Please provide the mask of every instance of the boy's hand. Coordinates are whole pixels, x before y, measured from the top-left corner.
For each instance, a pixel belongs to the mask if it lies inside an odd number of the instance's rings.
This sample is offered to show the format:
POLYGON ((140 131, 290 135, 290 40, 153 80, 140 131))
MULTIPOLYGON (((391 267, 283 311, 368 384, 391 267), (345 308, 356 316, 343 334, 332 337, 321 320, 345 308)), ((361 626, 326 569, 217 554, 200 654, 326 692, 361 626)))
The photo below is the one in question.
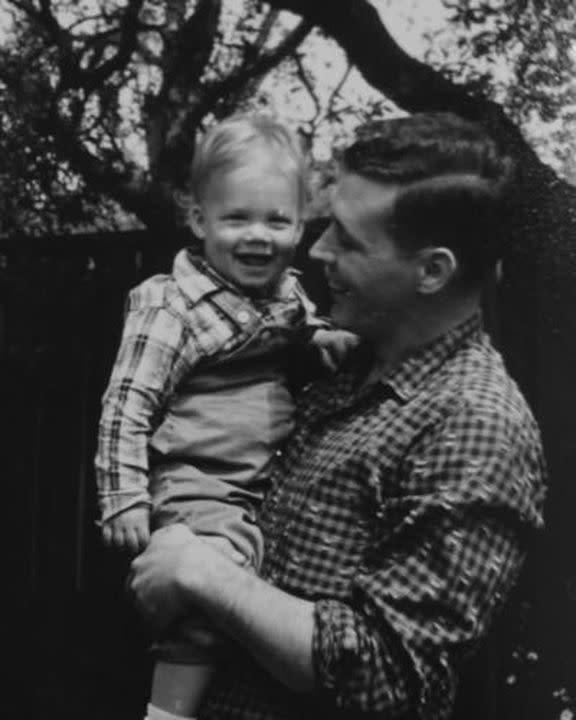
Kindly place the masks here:
POLYGON ((359 344, 360 340, 356 335, 344 330, 331 330, 319 329, 314 334, 311 342, 319 348, 323 364, 332 371, 336 371, 343 361, 348 353, 359 344))
POLYGON ((104 522, 102 529, 103 539, 106 546, 120 550, 126 550, 135 555, 145 549, 149 542, 150 537, 149 518, 149 510, 148 506, 139 505, 128 509, 104 522))

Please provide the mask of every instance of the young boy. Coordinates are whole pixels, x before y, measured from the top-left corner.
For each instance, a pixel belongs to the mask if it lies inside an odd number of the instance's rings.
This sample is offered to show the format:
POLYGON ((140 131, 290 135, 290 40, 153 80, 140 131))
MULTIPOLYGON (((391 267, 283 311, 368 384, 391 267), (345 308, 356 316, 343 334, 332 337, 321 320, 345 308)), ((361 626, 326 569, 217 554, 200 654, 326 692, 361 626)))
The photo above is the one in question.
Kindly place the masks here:
MULTIPOLYGON (((330 330, 316 315, 289 265, 302 232, 305 197, 305 163, 297 138, 274 119, 258 115, 242 115, 229 118, 208 132, 196 150, 192 168, 191 228, 202 243, 201 255, 185 249, 176 256, 172 274, 152 277, 130 293, 121 346, 103 402, 96 465, 104 542, 137 553, 146 546, 151 530, 180 521, 238 561, 258 570, 263 554, 262 537, 254 519, 267 484, 267 466, 292 428, 293 403, 286 376, 287 350, 310 340, 331 358, 340 356, 354 336, 330 330)), ((148 720, 193 716, 212 673, 219 642, 199 618, 171 631, 158 645, 148 720)))

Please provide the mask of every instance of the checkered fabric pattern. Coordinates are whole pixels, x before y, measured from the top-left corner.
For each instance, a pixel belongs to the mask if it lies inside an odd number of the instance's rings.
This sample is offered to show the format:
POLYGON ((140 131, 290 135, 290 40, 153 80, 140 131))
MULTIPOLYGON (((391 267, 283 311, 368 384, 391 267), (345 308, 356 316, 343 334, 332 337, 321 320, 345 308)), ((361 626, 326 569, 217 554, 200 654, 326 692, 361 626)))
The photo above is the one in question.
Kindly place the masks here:
POLYGON ((201 258, 183 250, 176 256, 172 274, 154 276, 132 290, 128 298, 123 336, 103 402, 95 464, 102 520, 107 519, 136 504, 148 502, 148 441, 182 380, 204 360, 217 360, 257 339, 271 349, 306 339, 309 330, 327 326, 326 322, 316 317, 314 305, 306 296, 297 279, 297 272, 290 270, 284 274, 271 297, 253 300, 219 275, 201 258))
POLYGON ((334 380, 311 386, 301 399, 297 429, 278 461, 271 490, 260 514, 266 545, 263 577, 290 593, 316 602, 313 652, 318 688, 313 697, 292 694, 246 658, 223 670, 201 715, 202 720, 241 718, 255 720, 379 717, 439 720, 450 717, 457 683, 457 666, 486 631, 517 578, 525 554, 527 535, 541 527, 545 472, 538 428, 525 402, 481 328, 479 317, 474 317, 408 359, 374 386, 361 386, 369 364, 360 351, 354 362, 334 380))

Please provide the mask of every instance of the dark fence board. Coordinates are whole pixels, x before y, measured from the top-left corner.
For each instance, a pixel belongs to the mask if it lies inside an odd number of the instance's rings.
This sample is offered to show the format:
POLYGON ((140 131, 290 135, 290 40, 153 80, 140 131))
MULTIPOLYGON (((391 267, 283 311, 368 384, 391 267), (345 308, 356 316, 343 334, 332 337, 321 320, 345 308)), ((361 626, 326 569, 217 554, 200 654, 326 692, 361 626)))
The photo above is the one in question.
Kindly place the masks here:
MULTIPOLYGON (((12 238, 0 240, 0 405, 3 424, 0 463, 6 489, 2 543, 7 586, 3 592, 10 608, 1 628, 15 672, 8 696, 13 698, 14 717, 35 717, 41 713, 51 717, 111 720, 141 718, 149 668, 145 649, 148 638, 123 597, 123 580, 127 567, 125 559, 112 557, 101 545, 96 521, 96 498, 92 465, 101 397, 110 372, 121 329, 123 305, 128 289, 145 277, 170 268, 174 252, 190 239, 187 235, 158 238, 144 232, 58 238, 12 238)), ((537 703, 544 696, 535 677, 530 697, 525 683, 517 688, 507 682, 507 662, 499 646, 488 646, 472 669, 474 691, 462 696, 461 717, 467 720, 553 720, 537 703)), ((322 310, 327 308, 327 293, 320 267, 306 259, 306 249, 323 227, 323 222, 312 223, 295 261, 303 271, 303 282, 322 310)), ((486 298, 486 316, 498 345, 502 339, 497 294, 493 288, 486 298)), ((560 678, 567 658, 559 658, 547 666, 560 678)), ((517 627, 519 603, 501 623, 517 627)), ((548 638, 547 628, 540 624, 536 633, 548 638)), ((547 689, 554 681, 548 678, 543 683, 547 689)), ((532 681, 529 669, 524 676, 532 681)))

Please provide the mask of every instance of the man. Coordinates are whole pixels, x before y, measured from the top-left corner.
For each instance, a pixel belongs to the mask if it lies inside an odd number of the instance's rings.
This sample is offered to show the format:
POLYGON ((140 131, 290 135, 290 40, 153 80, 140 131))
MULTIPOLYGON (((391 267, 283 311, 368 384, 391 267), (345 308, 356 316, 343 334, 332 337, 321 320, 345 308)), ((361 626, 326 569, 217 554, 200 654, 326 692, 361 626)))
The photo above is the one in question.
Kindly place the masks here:
POLYGON ((331 314, 334 324, 358 334, 364 341, 337 375, 309 387, 301 397, 297 429, 276 465, 273 488, 260 513, 267 551, 260 578, 247 572, 181 528, 159 532, 143 555, 134 561, 132 588, 143 611, 165 625, 183 618, 190 607, 199 606, 235 643, 227 667, 215 681, 201 718, 277 718, 362 717, 443 719, 450 716, 462 660, 485 634, 517 578, 524 557, 526 536, 541 525, 544 468, 538 429, 525 402, 481 328, 480 303, 483 284, 493 274, 502 250, 501 225, 511 166, 481 129, 450 114, 421 114, 364 128, 341 160, 341 172, 332 197, 332 224, 311 250, 312 257, 323 262, 332 299, 331 314))

